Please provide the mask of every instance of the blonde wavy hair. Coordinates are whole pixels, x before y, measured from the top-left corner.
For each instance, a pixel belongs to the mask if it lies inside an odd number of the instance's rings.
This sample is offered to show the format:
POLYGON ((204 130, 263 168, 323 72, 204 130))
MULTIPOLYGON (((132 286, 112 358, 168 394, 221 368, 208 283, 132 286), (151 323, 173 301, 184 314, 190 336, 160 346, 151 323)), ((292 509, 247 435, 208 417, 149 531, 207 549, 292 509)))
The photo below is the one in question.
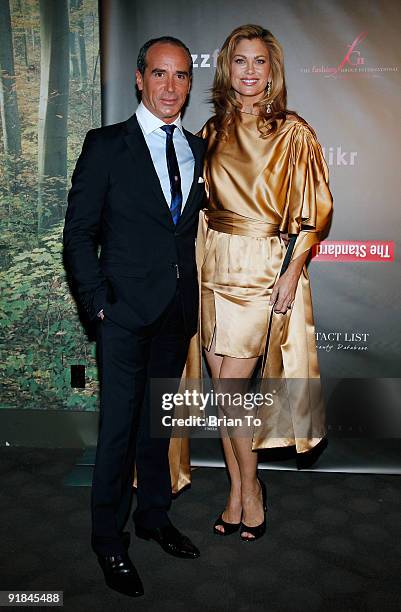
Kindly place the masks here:
POLYGON ((277 130, 277 120, 286 118, 287 114, 298 114, 287 109, 287 93, 285 80, 283 51, 280 44, 270 31, 260 26, 251 24, 238 27, 232 31, 225 41, 218 56, 216 71, 212 88, 211 100, 214 105, 215 111, 214 125, 216 130, 218 139, 226 139, 241 105, 236 98, 235 93, 231 85, 231 64, 235 49, 241 39, 260 39, 267 47, 271 70, 270 74, 271 88, 269 96, 266 88, 264 97, 255 106, 259 106, 258 127, 262 137, 266 136, 277 130), (271 113, 267 112, 267 103, 270 103, 271 113))

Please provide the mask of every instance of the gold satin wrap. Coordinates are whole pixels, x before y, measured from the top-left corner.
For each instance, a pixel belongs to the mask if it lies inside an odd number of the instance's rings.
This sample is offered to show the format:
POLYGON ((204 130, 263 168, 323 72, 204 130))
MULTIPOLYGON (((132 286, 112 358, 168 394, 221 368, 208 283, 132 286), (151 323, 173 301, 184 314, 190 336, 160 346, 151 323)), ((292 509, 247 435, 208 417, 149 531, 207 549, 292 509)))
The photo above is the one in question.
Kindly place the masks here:
POLYGON ((298 454, 310 450, 325 436, 325 416, 320 384, 309 277, 305 265, 299 280, 292 309, 283 315, 274 313, 269 305, 269 298, 280 271, 286 250, 278 235, 279 231, 298 235, 292 258, 296 258, 320 241, 330 222, 332 211, 332 198, 328 184, 328 169, 320 146, 309 127, 295 117, 279 122, 277 133, 261 139, 255 115, 240 113, 227 140, 218 142, 211 118, 200 133, 208 145, 204 175, 209 207, 201 212, 196 246, 201 298, 199 333, 192 340, 186 368, 186 378, 202 377, 200 346, 210 348, 214 333, 216 340, 216 353, 241 358, 262 355, 268 338, 267 360, 261 373, 263 392, 269 391, 271 385, 277 386, 277 378, 282 380, 281 390, 273 407, 259 411, 262 425, 254 430, 252 450, 295 445, 298 454))
POLYGON ((285 250, 279 238, 279 226, 259 219, 244 218, 230 211, 205 210, 204 217, 207 225, 204 257, 202 265, 201 284, 201 315, 202 345, 209 351, 214 335, 216 336, 216 353, 238 358, 248 358, 263 354, 266 338, 269 312, 268 301, 281 266, 285 250))
POLYGON ((262 220, 246 218, 239 215, 234 212, 227 210, 206 210, 206 215, 209 229, 227 234, 253 237, 260 238, 265 238, 279 235, 279 226, 262 220))
POLYGON ((177 493, 191 483, 190 463, 189 442, 189 438, 171 438, 169 448, 169 453, 170 475, 173 495, 177 493))

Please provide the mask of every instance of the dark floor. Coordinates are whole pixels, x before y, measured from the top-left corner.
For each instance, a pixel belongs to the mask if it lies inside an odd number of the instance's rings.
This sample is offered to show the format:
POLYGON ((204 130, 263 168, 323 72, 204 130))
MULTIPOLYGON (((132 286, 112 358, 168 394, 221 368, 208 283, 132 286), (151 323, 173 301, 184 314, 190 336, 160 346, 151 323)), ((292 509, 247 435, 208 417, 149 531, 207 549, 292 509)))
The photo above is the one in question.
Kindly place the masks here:
POLYGON ((401 539, 400 502, 400 476, 335 474, 311 472, 264 471, 263 476, 268 488, 268 528, 264 539, 250 544, 239 541, 238 533, 227 538, 215 537, 211 530, 212 522, 224 505, 227 483, 223 469, 201 468, 194 471, 192 487, 175 501, 170 515, 174 523, 201 548, 201 557, 196 560, 182 560, 168 556, 154 543, 133 538, 129 552, 143 579, 146 596, 133 600, 104 587, 102 573, 90 548, 89 488, 63 487, 63 479, 83 451, 62 449, 50 450, 1 447, 0 452, 0 590, 64 590, 64 610, 76 612, 142 610, 147 612, 182 611, 284 611, 399 611, 401 607, 400 567, 401 539))

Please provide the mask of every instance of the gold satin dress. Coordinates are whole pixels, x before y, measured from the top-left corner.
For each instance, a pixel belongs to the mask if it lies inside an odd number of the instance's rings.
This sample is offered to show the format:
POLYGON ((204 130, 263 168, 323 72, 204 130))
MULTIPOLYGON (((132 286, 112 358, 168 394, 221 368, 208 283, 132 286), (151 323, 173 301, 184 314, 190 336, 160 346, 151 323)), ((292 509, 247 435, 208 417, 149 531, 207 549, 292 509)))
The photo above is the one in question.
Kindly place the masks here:
MULTIPOLYGON (((201 297, 200 344, 209 351, 215 335, 216 354, 240 358, 256 357, 264 353, 267 339, 267 359, 260 376, 266 379, 301 379, 305 388, 311 379, 320 379, 316 348, 312 305, 308 274, 305 265, 299 280, 293 305, 284 315, 274 313, 269 305, 269 298, 279 274, 286 250, 279 236, 279 231, 297 234, 292 260, 320 241, 329 224, 332 212, 332 198, 328 184, 328 170, 320 145, 308 125, 295 116, 279 121, 277 132, 266 137, 260 135, 257 116, 240 112, 226 142, 217 140, 212 117, 199 134, 208 142, 204 174, 208 205, 201 213, 197 242, 197 252, 201 297)), ((254 432, 253 449, 295 445, 297 452, 307 451, 317 444, 325 434, 324 413, 319 382, 313 389, 303 388, 301 401, 298 386, 295 401, 265 414, 262 426, 254 432), (284 436, 282 424, 284 411, 286 424, 284 436)))

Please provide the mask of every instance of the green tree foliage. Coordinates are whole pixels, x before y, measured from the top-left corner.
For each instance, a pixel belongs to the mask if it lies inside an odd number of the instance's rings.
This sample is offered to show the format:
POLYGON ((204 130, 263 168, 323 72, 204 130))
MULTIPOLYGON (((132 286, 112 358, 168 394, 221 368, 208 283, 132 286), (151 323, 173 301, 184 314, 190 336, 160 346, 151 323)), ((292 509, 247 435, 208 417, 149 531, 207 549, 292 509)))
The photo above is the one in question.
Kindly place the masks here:
POLYGON ((61 223, 43 236, 37 248, 22 252, 14 257, 12 265, 5 271, 0 272, 0 290, 2 297, 0 305, 0 345, 2 356, 0 364, 0 379, 4 387, 3 406, 16 406, 14 398, 18 398, 18 407, 29 408, 47 408, 52 409, 69 408, 90 410, 95 409, 97 388, 94 343, 89 343, 76 311, 76 306, 70 294, 63 270, 61 241, 62 229, 61 223), (72 390, 70 384, 70 365, 84 363, 87 369, 86 390, 72 390))
MULTIPOLYGON (((20 118, 21 153, 15 160, 13 186, 11 190, 8 170, 10 159, 4 146, 4 135, 0 129, 0 380, 2 387, 0 407, 13 407, 47 409, 71 409, 94 410, 97 404, 97 375, 94 356, 94 343, 89 341, 77 315, 76 305, 69 292, 62 260, 62 223, 55 224, 42 232, 38 232, 38 122, 41 49, 39 4, 38 0, 10 0, 12 34, 14 43, 14 59, 15 81, 20 118), (72 390, 70 384, 70 365, 85 364, 87 373, 86 388, 82 390, 72 390)), ((84 39, 85 65, 78 82, 70 81, 68 116, 67 173, 70 178, 87 130, 100 124, 100 85, 98 55, 98 9, 96 0, 75 0, 70 6, 70 26, 84 39)), ((58 205, 65 209, 66 202, 51 202, 50 206, 58 205)))

